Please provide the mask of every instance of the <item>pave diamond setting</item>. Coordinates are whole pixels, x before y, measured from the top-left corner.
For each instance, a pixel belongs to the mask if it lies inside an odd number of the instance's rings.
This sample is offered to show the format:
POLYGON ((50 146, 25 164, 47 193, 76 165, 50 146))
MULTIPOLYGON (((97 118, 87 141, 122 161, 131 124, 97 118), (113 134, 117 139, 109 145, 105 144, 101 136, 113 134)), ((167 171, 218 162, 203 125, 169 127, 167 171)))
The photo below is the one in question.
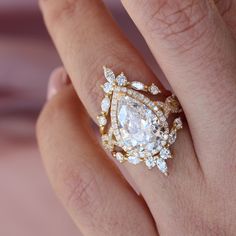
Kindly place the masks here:
POLYGON ((147 86, 138 81, 128 82, 126 76, 122 73, 116 77, 112 70, 104 67, 104 75, 107 80, 103 87, 105 94, 101 104, 102 113, 98 116, 98 120, 101 134, 102 134, 104 147, 112 152, 114 157, 120 162, 128 161, 130 163, 136 165, 142 162, 146 164, 147 168, 151 169, 156 166, 161 172, 167 175, 168 170, 166 161, 172 157, 170 146, 175 142, 177 135, 177 131, 182 128, 182 123, 179 117, 175 119, 171 129, 169 128, 168 117, 170 113, 178 113, 182 111, 178 102, 173 96, 167 98, 165 102, 159 101, 152 101, 145 95, 142 93, 147 93, 154 95, 161 93, 160 89, 154 84, 147 86), (168 106, 171 100, 171 107, 168 106))

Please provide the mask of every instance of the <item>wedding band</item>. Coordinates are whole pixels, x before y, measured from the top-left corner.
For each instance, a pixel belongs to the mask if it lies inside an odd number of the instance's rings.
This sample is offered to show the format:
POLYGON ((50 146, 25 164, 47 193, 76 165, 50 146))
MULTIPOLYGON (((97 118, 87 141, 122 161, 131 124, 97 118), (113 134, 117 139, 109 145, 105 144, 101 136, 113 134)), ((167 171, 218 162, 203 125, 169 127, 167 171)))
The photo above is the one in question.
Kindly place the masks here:
POLYGON ((117 161, 122 163, 126 161, 132 164, 136 165, 142 162, 150 169, 156 166, 163 174, 168 175, 167 159, 173 158, 170 148, 175 142, 177 137, 177 131, 183 127, 183 125, 180 117, 176 117, 173 121, 171 126, 169 119, 171 113, 180 113, 182 110, 178 101, 174 95, 169 96, 163 101, 156 100, 154 101, 149 98, 151 96, 158 96, 161 92, 157 85, 153 84, 148 86, 138 81, 129 82, 123 72, 117 76, 112 70, 104 66, 104 74, 106 81, 102 87, 104 93, 104 97, 101 103, 101 112, 97 117, 103 145, 105 149, 109 150, 117 161))

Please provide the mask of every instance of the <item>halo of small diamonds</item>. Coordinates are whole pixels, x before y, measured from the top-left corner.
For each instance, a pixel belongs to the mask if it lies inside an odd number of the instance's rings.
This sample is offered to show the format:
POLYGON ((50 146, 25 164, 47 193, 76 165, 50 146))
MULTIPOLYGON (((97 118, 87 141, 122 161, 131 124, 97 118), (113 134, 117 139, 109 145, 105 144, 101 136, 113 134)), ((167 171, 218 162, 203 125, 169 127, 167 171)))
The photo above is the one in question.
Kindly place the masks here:
POLYGON ((168 169, 166 161, 173 157, 170 147, 176 140, 177 136, 177 131, 183 127, 180 117, 174 119, 172 128, 169 128, 168 118, 170 113, 177 113, 181 112, 180 105, 173 95, 167 98, 164 102, 160 101, 153 101, 143 94, 144 93, 156 96, 162 92, 155 83, 148 86, 138 81, 129 82, 123 72, 116 77, 114 72, 107 67, 103 67, 104 71, 104 75, 107 81, 102 87, 105 95, 101 103, 101 113, 98 117, 98 121, 102 138, 102 142, 105 148, 112 152, 115 159, 122 163, 126 161, 135 165, 144 162, 149 170, 156 166, 161 172, 167 175, 168 169))

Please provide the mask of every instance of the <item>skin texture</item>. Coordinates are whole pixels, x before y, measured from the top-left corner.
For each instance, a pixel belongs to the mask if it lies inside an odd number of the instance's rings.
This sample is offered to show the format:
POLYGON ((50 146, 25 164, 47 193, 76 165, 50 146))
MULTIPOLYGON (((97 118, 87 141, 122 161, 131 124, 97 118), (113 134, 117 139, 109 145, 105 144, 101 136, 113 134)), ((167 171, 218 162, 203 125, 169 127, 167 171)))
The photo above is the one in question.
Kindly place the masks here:
POLYGON ((37 125, 37 130, 39 145, 50 180, 57 194, 84 235, 228 235, 234 235, 236 228, 234 223, 236 215, 236 178, 234 174, 236 168, 235 153, 236 131, 235 82, 236 64, 235 19, 235 1, 189 0, 122 0, 123 4, 145 39, 182 105, 187 121, 173 149, 176 158, 168 163, 170 176, 166 178, 156 170, 149 171, 141 165, 133 166, 125 163, 125 169, 140 194, 136 193, 103 151, 89 122, 89 115, 96 123, 96 116, 100 109, 101 91, 99 87, 103 80, 101 65, 107 65, 117 72, 124 71, 131 80, 142 80, 146 83, 159 82, 132 46, 122 34, 101 2, 96 0, 41 0, 40 4, 46 24, 71 80, 71 85, 58 86, 58 91, 45 106, 37 125))

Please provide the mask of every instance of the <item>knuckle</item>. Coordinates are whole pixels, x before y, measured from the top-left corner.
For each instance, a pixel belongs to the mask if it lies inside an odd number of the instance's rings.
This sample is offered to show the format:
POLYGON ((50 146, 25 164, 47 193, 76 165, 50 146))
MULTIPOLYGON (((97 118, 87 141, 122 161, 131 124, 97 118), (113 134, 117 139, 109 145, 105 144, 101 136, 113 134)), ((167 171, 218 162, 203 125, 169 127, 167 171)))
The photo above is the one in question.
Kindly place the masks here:
POLYGON ((46 16, 48 24, 54 25, 61 21, 61 20, 68 19, 72 16, 74 15, 74 13, 78 8, 81 2, 84 2, 81 0, 60 0, 56 1, 52 0, 39 0, 39 4, 46 16))
POLYGON ((148 0, 146 5, 149 9, 144 12, 150 12, 146 22, 147 28, 150 33, 151 37, 160 37, 170 42, 172 46, 177 47, 184 45, 186 47, 191 46, 203 36, 208 28, 207 21, 209 4, 205 1, 191 0, 192 1, 180 0, 175 1, 171 0, 166 1, 162 0, 164 1, 159 1, 159 4, 153 4, 155 7, 150 8, 150 4, 148 7, 148 0))

